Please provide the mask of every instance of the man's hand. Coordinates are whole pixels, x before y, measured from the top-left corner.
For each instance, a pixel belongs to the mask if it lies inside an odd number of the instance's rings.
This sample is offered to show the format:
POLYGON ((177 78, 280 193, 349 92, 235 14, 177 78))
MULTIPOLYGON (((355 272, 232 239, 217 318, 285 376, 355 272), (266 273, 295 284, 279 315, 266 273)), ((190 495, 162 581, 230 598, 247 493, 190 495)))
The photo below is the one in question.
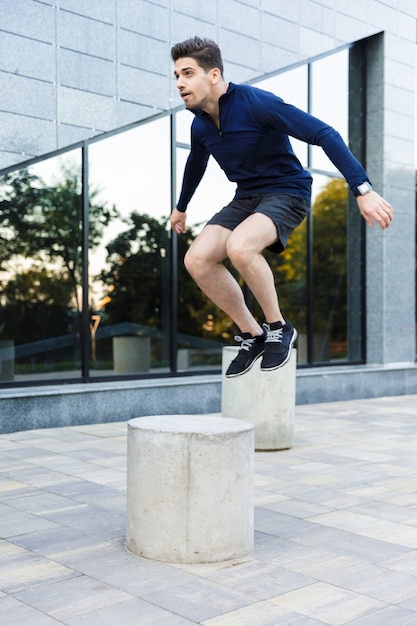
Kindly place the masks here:
POLYGON ((384 230, 388 228, 393 218, 393 213, 392 206, 382 198, 379 194, 374 191, 370 191, 364 195, 356 197, 360 213, 366 221, 369 226, 373 227, 375 221, 384 230))
POLYGON ((172 212, 170 217, 171 227, 174 232, 178 234, 185 233, 186 231, 186 216, 185 212, 180 212, 175 208, 172 212))

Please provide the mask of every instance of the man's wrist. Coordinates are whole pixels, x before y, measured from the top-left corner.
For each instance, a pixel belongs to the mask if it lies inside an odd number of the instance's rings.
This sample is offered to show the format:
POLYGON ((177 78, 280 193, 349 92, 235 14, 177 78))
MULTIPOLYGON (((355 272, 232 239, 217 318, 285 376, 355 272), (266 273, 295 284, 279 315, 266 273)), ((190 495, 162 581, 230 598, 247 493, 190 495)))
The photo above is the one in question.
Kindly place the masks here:
POLYGON ((365 195, 373 190, 372 187, 371 183, 368 181, 364 181, 364 182, 357 186, 352 189, 354 196, 357 197, 365 195))

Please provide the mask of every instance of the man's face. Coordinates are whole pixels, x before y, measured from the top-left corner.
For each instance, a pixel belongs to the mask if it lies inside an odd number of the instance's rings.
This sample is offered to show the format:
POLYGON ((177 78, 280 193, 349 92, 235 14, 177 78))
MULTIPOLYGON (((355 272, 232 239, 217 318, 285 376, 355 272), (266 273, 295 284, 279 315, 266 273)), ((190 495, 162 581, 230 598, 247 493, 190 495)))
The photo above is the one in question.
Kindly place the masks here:
POLYGON ((211 100, 213 86, 212 71, 206 72, 192 57, 184 57, 179 59, 175 63, 175 69, 174 74, 177 79, 177 87, 187 109, 200 109, 204 110, 205 105, 211 100))

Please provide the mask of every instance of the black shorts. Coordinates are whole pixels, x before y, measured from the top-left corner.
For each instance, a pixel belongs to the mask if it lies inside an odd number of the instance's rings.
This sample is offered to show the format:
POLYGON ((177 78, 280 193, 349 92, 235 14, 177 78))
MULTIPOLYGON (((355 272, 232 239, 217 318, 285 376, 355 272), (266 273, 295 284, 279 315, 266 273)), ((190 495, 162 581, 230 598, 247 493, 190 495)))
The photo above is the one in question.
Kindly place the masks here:
POLYGON ((217 225, 233 230, 242 222, 253 213, 261 213, 269 217, 275 223, 278 238, 276 242, 267 248, 279 254, 285 249, 289 237, 295 228, 300 225, 307 215, 310 208, 310 203, 302 197, 294 194, 277 193, 275 194, 260 194, 236 198, 212 217, 206 224, 217 225))

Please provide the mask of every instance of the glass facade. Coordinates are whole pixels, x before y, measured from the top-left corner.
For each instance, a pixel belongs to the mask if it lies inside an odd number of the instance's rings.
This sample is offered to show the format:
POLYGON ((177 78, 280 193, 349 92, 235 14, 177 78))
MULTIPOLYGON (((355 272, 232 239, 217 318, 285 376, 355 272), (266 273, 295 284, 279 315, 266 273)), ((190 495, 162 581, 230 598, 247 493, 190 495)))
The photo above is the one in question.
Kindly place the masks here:
MULTIPOLYGON (((236 329, 231 320, 201 293, 185 270, 182 262, 186 249, 212 214, 230 201, 235 189, 211 158, 208 169, 191 202, 187 213, 188 233, 181 237, 171 237, 168 218, 177 197, 189 148, 191 113, 182 109, 80 144, 71 150, 26 165, 23 169, 5 172, 0 179, 2 257, 0 271, 2 291, 0 329, 1 385, 70 381, 90 381, 105 377, 146 377, 220 371, 222 346, 232 344, 236 329)), ((300 366, 361 362, 363 337, 356 329, 354 342, 349 321, 362 305, 360 298, 352 298, 351 291, 361 291, 363 269, 360 238, 348 239, 352 208, 346 183, 321 150, 293 139, 292 144, 303 166, 312 171, 314 182, 311 216, 294 232, 284 255, 266 254, 274 272, 282 310, 299 330, 298 361, 300 366)), ((266 89, 333 125, 349 143, 349 49, 255 82, 256 86, 266 89)), ((245 286, 241 285, 252 308, 263 319, 245 286)))

